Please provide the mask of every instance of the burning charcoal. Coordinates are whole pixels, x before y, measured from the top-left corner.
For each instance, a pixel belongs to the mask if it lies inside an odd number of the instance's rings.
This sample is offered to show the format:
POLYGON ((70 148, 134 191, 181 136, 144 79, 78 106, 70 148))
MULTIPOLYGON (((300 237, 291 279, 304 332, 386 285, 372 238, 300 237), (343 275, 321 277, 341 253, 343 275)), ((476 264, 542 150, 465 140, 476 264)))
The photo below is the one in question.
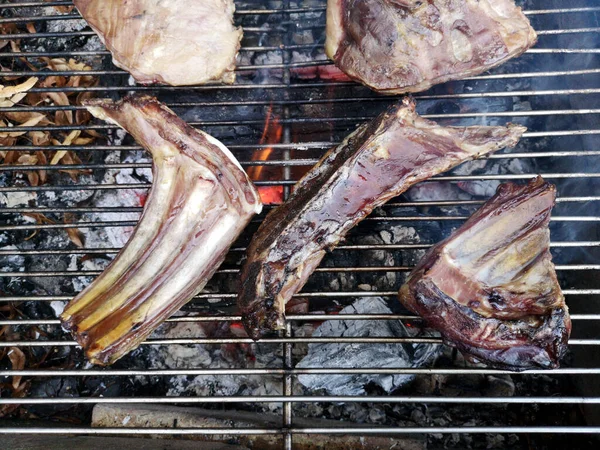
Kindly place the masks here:
MULTIPOLYGON (((300 368, 325 367, 359 368, 364 367, 382 368, 389 367, 422 367, 431 364, 435 359, 439 351, 439 346, 427 344, 326 344, 310 344, 308 353, 296 367, 300 368)), ((298 380, 307 388, 313 390, 324 390, 333 395, 359 395, 365 393, 365 385, 372 383, 390 392, 410 381, 413 377, 409 375, 299 375, 298 380)), ((314 333, 314 337, 409 337, 414 336, 400 321, 352 320, 334 320, 323 323, 314 333)), ((339 314, 388 314, 392 312, 382 298, 361 298, 352 305, 343 309, 339 314)))

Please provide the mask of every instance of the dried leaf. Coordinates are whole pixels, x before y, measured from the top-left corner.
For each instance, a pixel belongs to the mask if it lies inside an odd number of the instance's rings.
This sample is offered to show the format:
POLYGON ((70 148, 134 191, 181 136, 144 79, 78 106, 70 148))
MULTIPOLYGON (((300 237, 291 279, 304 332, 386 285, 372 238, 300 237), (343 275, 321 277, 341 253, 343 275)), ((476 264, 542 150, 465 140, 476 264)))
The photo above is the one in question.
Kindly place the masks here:
POLYGON ((49 132, 37 131, 33 132, 28 133, 28 135, 31 139, 32 144, 36 146, 45 146, 50 144, 51 143, 50 134, 49 132))
POLYGON ((70 228, 66 230, 69 238, 77 247, 82 248, 84 247, 84 236, 82 232, 78 229, 76 228, 70 228))
POLYGON ((41 119, 39 123, 43 125, 48 123, 44 114, 28 111, 30 112, 8 112, 4 113, 5 117, 10 120, 17 123, 21 124, 29 121, 35 118, 39 118, 41 119))
POLYGON ((60 150, 62 151, 57 151, 50 163, 50 165, 57 165, 67 153, 67 151, 65 150, 60 150))
POLYGON ((28 171, 27 173, 27 177, 29 182, 31 186, 38 186, 40 180, 39 175, 37 171, 28 171))
MULTIPOLYGON (((75 228, 68 228, 67 233, 69 238, 77 247, 82 248, 84 247, 84 235, 79 229, 75 228)), ((76 222, 73 214, 66 213, 64 217, 64 223, 72 223, 76 222)))
MULTIPOLYGON (((26 358, 24 353, 20 349, 16 347, 11 347, 8 353, 9 360, 11 361, 12 366, 12 370, 23 370, 25 367, 26 358)), ((16 390, 18 389, 21 382, 22 376, 13 376, 12 386, 16 390)))
POLYGON ((31 22, 30 22, 26 24, 26 28, 28 32, 33 34, 37 33, 37 29, 36 31, 34 24, 31 22))
POLYGON ((24 213, 25 216, 35 219, 38 224, 56 224, 56 222, 51 219, 47 218, 44 214, 38 213, 24 213))
POLYGON ((5 153, 4 160, 4 164, 10 165, 14 164, 17 160, 18 159, 18 155, 17 152, 13 151, 8 151, 5 153))
POLYGON ((36 85, 35 84, 40 80, 36 77, 31 77, 26 81, 18 85, 12 86, 0 86, 0 98, 9 98, 19 93, 26 92, 36 85))
MULTIPOLYGON (((80 130, 73 130, 62 143, 56 145, 68 146, 72 144, 73 140, 77 139, 80 136, 81 132, 80 130)), ((56 153, 52 159, 50 165, 56 165, 67 155, 68 151, 66 150, 61 150, 56 153)))
POLYGON ((24 154, 19 157, 17 161, 19 165, 35 165, 39 162, 37 156, 26 154, 24 154))
MULTIPOLYGON (((69 13, 73 11, 74 6, 54 6, 54 9, 62 13, 69 13)), ((43 0, 47 2, 53 1, 54 0, 43 0)))
MULTIPOLYGON (((45 116, 40 114, 39 116, 36 116, 26 122, 21 124, 17 127, 14 128, 23 127, 31 127, 35 126, 40 123, 44 118, 45 120, 45 116)), ((17 137, 25 135, 27 133, 26 131, 22 132, 14 132, 0 133, 0 138, 11 137, 17 137)))
MULTIPOLYGON (((0 34, 4 35, 11 34, 12 34, 18 31, 17 28, 16 24, 12 23, 7 23, 3 24, 0 24, 0 34)), ((11 43, 11 39, 1 39, 0 42, 0 49, 4 48, 4 47, 10 43, 11 43)))
MULTIPOLYGON (((47 165, 48 161, 47 160, 46 154, 42 151, 38 152, 37 153, 38 160, 40 165, 47 165)), ((45 184, 47 180, 47 171, 42 169, 38 171, 40 182, 40 184, 45 184)))

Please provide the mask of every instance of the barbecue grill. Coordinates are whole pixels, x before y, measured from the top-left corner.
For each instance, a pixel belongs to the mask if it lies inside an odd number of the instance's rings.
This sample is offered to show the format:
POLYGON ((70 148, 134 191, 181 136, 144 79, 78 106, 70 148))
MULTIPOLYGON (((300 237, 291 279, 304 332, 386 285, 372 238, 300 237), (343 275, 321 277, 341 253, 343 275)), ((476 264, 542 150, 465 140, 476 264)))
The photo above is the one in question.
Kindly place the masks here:
MULTIPOLYGON (((299 308, 289 313, 285 335, 255 343, 240 334, 235 304, 235 284, 243 252, 264 214, 256 219, 234 247, 205 293, 199 295, 167 325, 186 325, 193 334, 156 336, 115 366, 104 369, 90 367, 50 307, 72 299, 78 281, 87 282, 103 268, 88 263, 118 252, 123 231, 134 226, 142 207, 116 201, 133 193, 142 197, 148 188, 149 157, 113 126, 99 122, 26 126, 19 131, 63 133, 95 131, 101 135, 92 144, 68 146, 82 163, 5 164, 0 174, 0 306, 16 305, 22 315, 0 321, 0 350, 19 349, 40 358, 36 365, 14 368, 4 359, 0 371, 2 384, 20 377, 38 387, 19 396, 1 395, 0 407, 15 406, 41 418, 54 407, 59 412, 74 408, 86 416, 93 405, 181 405, 235 411, 255 411, 259 404, 279 415, 278 421, 252 427, 232 413, 229 425, 150 427, 122 422, 119 426, 91 427, 89 422, 6 421, 0 434, 211 437, 220 436, 238 443, 242 437, 273 438, 274 448, 292 449, 303 437, 384 436, 403 449, 402 436, 513 435, 535 439, 563 439, 582 449, 600 432, 600 346, 597 324, 600 319, 600 210, 599 180, 600 48, 600 5, 594 0, 519 0, 540 37, 536 47, 492 72, 439 86, 416 96, 419 113, 447 125, 522 123, 529 128, 520 145, 421 184, 427 188, 394 200, 370 216, 327 258, 297 298, 299 308), (569 357, 561 369, 517 373, 456 364, 415 367, 295 367, 309 344, 381 345, 442 344, 435 334, 383 337, 311 336, 321 321, 402 321, 414 329, 421 322, 395 305, 388 314, 332 314, 360 298, 384 298, 391 306, 403 279, 427 247, 446 236, 490 196, 499 181, 529 179, 538 174, 557 185, 559 197, 551 222, 553 259, 574 320, 569 357), (423 378, 446 376, 510 376, 516 384, 554 382, 547 395, 518 391, 515 395, 493 396, 480 392, 449 395, 415 395, 410 387, 387 395, 372 389, 361 395, 329 395, 299 390, 298 375, 412 375, 423 378), (534 407, 544 419, 516 422, 499 412, 493 425, 445 422, 394 425, 382 419, 380 425, 307 422, 297 418, 298 411, 317 404, 344 405, 429 407, 520 408, 534 407), (174 379, 251 377, 256 380, 271 379, 277 393, 204 392, 200 395, 157 395, 153 384, 169 390, 174 379), (215 349, 227 347, 238 356, 229 366, 180 362, 159 368, 142 364, 151 348, 169 352, 184 347, 215 349), (58 387, 52 394, 41 388, 54 380, 76 383, 91 379, 110 387, 124 379, 145 380, 145 388, 87 391, 79 396, 58 387), (46 170, 49 182, 33 186, 26 182, 28 172, 46 170), (68 241, 66 230, 81 230, 86 238, 81 248, 68 241), (277 355, 276 364, 253 365, 256 352, 277 355), (568 421, 542 412, 563 407, 578 417, 568 421), (379 237, 389 229, 411 231, 389 240, 379 237), (41 213, 53 220, 40 223, 29 218, 41 213), (51 360, 70 361, 70 365, 53 366, 51 360), (70 180, 64 170, 82 171, 70 180), (15 195, 24 196, 24 203, 13 202, 15 195)), ((399 97, 384 97, 343 78, 323 56, 326 0, 237 1, 236 23, 245 26, 237 82, 231 86, 165 87, 133 85, 128 74, 112 66, 108 51, 93 45, 94 33, 82 25, 77 11, 60 11, 52 8, 73 6, 70 1, 4 1, 0 6, 0 25, 18 24, 8 38, 21 40, 19 52, 6 45, 0 54, 3 77, 95 76, 98 86, 34 87, 29 93, 93 93, 97 96, 117 98, 131 92, 155 95, 190 123, 221 139, 247 168, 273 207, 286 198, 295 182, 331 147, 364 121, 375 116, 399 97), (33 70, 42 58, 74 58, 89 64, 93 70, 33 70)), ((0 112, 49 113, 83 110, 81 106, 43 103, 33 106, 1 107, 0 112)), ((65 150, 64 145, 25 145, 22 141, 0 150, 20 152, 65 150)), ((347 440, 349 447, 370 444, 347 440)), ((15 131, 3 126, 0 133, 15 131)))

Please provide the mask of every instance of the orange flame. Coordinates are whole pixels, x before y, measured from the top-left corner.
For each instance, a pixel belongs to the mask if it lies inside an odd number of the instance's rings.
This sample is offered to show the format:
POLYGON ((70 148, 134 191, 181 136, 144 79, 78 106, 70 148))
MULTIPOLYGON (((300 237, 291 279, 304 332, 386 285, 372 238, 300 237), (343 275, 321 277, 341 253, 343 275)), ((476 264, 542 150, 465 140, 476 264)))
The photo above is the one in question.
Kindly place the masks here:
MULTIPOLYGON (((267 112, 263 132, 258 145, 268 145, 268 147, 255 152, 252 158, 253 161, 267 161, 273 152, 271 145, 280 143, 283 135, 283 128, 278 117, 272 114, 272 105, 270 105, 267 112)), ((260 186, 258 189, 263 204, 274 204, 283 202, 283 186, 260 186)), ((265 174, 265 166, 261 165, 249 167, 248 172, 249 177, 254 181, 263 181, 268 178, 265 174)))

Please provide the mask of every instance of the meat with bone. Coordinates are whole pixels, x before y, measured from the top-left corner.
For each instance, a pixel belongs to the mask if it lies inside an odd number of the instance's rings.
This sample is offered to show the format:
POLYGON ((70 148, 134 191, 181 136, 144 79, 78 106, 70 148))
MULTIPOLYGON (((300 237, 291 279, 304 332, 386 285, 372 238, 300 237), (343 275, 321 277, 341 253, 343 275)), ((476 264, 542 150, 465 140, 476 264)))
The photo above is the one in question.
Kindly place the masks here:
POLYGON ((476 75, 495 67, 514 57, 519 56, 536 43, 536 34, 525 15, 511 0, 328 0, 326 53, 339 68, 352 78, 383 94, 391 94, 423 91, 436 84, 476 75))
POLYGON ((327 249, 333 249, 349 230, 368 215, 371 211, 415 184, 454 167, 461 163, 517 143, 526 128, 514 125, 506 127, 443 127, 416 115, 414 101, 405 98, 401 104, 390 109, 371 122, 360 127, 337 147, 329 151, 320 162, 297 184, 294 192, 286 203, 269 214, 254 237, 247 253, 247 260, 242 272, 242 283, 238 301, 245 327, 251 337, 257 339, 270 331, 284 328, 284 311, 286 302, 299 291, 325 255, 327 249))
POLYGON ((539 178, 524 186, 509 183, 501 185, 494 196, 448 239, 434 246, 412 272, 399 294, 400 300, 407 308, 423 317, 430 326, 440 331, 445 341, 472 358, 484 362, 493 367, 510 369, 555 368, 566 351, 571 325, 567 307, 558 283, 549 248, 550 236, 548 225, 555 200, 555 187, 539 178))
POLYGON ((138 346, 156 328, 200 291, 222 262, 230 246, 253 216, 261 211, 262 207, 256 190, 235 158, 225 146, 214 138, 191 127, 155 99, 148 97, 127 98, 115 104, 109 100, 89 101, 86 105, 92 114, 122 127, 152 154, 154 181, 141 218, 133 236, 109 267, 86 289, 69 303, 61 317, 64 327, 72 332, 92 363, 104 365, 110 364, 138 346))
POLYGON ((233 25, 233 15, 235 8, 233 0, 174 1, 152 0, 74 0, 75 5, 112 54, 115 65, 131 73, 138 82, 144 84, 158 83, 179 86, 204 84, 210 82, 234 83, 235 79, 234 71, 243 31, 233 25))

